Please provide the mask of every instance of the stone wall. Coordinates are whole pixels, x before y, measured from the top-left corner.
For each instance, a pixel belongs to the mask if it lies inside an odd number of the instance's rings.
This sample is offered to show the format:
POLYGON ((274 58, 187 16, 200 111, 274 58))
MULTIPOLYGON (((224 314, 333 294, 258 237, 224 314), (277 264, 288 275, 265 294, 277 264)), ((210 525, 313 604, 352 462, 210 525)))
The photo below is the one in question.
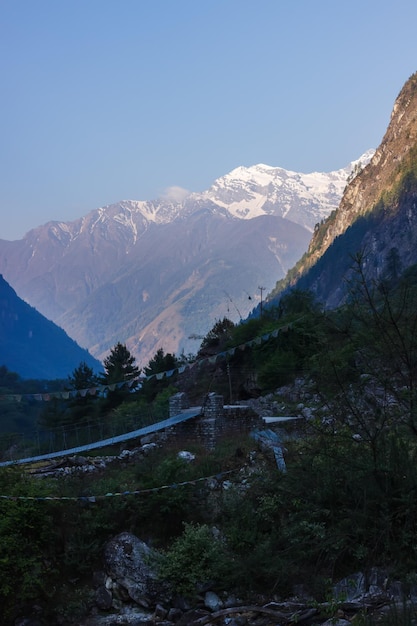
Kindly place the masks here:
MULTIPOLYGON (((180 423, 169 429, 169 435, 180 439, 185 443, 199 443, 208 449, 213 449, 221 437, 226 435, 248 433, 253 429, 261 427, 263 421, 250 407, 242 405, 224 405, 223 396, 211 392, 206 397, 201 408, 201 415, 180 423)), ((175 397, 181 394, 176 394, 170 401, 170 416, 176 415, 181 412, 178 408, 181 403, 186 403, 186 399, 175 397), (174 410, 178 412, 172 414, 174 410)))
POLYGON ((182 392, 179 392, 169 398, 169 412, 170 418, 181 413, 183 409, 189 408, 190 404, 189 399, 186 393, 182 392))

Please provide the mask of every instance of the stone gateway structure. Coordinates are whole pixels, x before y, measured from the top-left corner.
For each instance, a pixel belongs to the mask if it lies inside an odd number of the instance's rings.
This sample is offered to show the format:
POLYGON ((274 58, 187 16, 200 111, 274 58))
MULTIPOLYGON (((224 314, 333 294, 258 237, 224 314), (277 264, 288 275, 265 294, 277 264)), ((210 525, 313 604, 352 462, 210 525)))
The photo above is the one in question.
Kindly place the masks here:
MULTIPOLYGON (((169 429, 169 435, 178 437, 185 441, 199 441, 209 450, 213 449, 218 441, 223 435, 237 433, 247 433, 256 428, 262 427, 262 420, 256 412, 246 405, 224 405, 223 396, 212 392, 206 396, 200 409, 200 413, 186 421, 178 423, 169 429)), ((190 407, 187 395, 183 391, 171 397, 169 403, 170 418, 178 415, 190 407)))

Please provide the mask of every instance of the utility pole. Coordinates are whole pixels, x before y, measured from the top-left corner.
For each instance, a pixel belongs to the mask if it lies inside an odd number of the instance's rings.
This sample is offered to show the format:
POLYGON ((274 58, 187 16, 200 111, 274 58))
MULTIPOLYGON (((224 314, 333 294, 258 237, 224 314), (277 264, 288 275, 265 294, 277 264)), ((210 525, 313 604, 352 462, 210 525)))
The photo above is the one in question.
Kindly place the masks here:
POLYGON ((229 386, 229 403, 232 404, 232 388, 231 377, 229 360, 227 360, 227 371, 229 386))
POLYGON ((263 311, 263 291, 267 288, 260 286, 258 286, 258 288, 260 291, 261 296, 260 303, 260 316, 262 319, 263 311))

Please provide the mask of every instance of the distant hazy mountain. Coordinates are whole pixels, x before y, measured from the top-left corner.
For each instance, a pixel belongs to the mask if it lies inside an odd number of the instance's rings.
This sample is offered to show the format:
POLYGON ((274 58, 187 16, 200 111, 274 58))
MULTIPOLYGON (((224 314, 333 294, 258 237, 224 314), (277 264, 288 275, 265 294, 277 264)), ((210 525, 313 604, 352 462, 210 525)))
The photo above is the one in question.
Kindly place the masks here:
POLYGON ((85 350, 79 347, 63 330, 47 319, 29 305, 21 300, 7 282, 0 275, 0 365, 4 365, 11 371, 18 373, 22 378, 47 379, 66 379, 83 360, 96 372, 102 370, 101 364, 97 361, 85 350))
POLYGON ((318 299, 328 307, 334 307, 344 302, 347 296, 348 280, 352 277, 353 257, 359 253, 363 255, 365 272, 368 279, 380 281, 393 279, 406 269, 417 263, 417 72, 406 83, 395 101, 389 124, 381 143, 369 163, 346 188, 338 208, 315 232, 307 253, 276 286, 271 295, 271 300, 278 299, 283 291, 291 286, 313 291, 318 299))
POLYGON ((118 340, 126 343, 141 365, 145 365, 160 347, 169 352, 195 352, 199 345, 192 337, 205 335, 217 319, 227 316, 234 321, 246 316, 260 299, 306 251, 315 226, 337 207, 349 177, 367 163, 372 155, 372 151, 336 172, 303 174, 263 165, 238 168, 216 181, 210 189, 200 194, 191 194, 180 200, 166 197, 153 201, 125 201, 95 210, 79 220, 66 223, 50 222, 31 231, 20 241, 0 241, 0 271, 22 297, 61 327, 80 344, 101 360, 118 340))

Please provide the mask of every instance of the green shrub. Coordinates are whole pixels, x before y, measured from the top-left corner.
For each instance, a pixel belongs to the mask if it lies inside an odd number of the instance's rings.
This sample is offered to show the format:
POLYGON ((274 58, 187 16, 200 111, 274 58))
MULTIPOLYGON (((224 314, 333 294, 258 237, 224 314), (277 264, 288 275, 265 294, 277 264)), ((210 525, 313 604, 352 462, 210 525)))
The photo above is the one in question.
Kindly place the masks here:
MULTIPOLYGON (((2 499, 0 503, 0 605, 4 624, 15 616, 16 610, 26 603, 35 601, 48 595, 56 570, 56 564, 54 558, 54 521, 49 503, 34 500, 2 499)), ((0 471, 0 493, 3 495, 31 497, 35 495, 32 482, 12 469, 0 471)), ((40 495, 38 488, 36 495, 40 495)))
POLYGON ((227 556, 224 544, 207 525, 184 524, 184 533, 174 541, 172 545, 165 553, 165 557, 161 565, 159 574, 161 578, 167 580, 177 592, 189 597, 195 596, 199 584, 203 583, 212 582, 214 587, 219 585, 223 582, 227 568, 227 556))

